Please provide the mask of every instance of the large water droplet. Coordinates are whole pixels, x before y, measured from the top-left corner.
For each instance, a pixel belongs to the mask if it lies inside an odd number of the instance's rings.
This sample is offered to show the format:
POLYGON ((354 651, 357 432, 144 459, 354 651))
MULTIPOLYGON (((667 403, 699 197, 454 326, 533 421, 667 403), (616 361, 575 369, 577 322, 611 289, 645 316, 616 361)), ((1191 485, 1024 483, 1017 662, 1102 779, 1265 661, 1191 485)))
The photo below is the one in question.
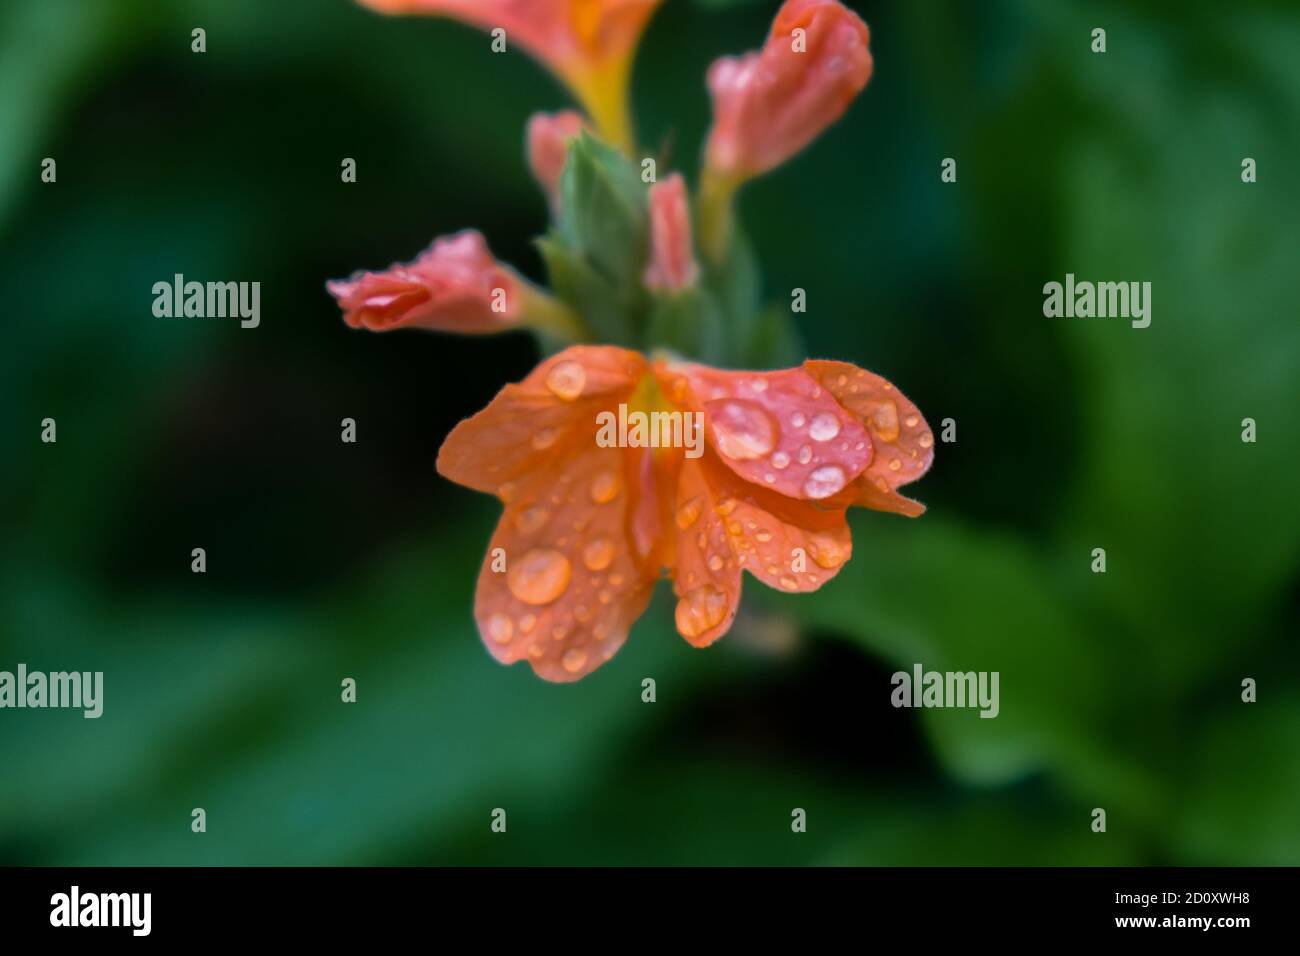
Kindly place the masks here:
POLYGON ((896 405, 891 401, 886 400, 878 403, 870 410, 869 424, 874 435, 884 441, 891 442, 896 440, 899 435, 899 423, 896 405))
POLYGON ((501 644, 509 643, 513 637, 514 628, 510 617, 503 613, 498 612, 491 615, 487 623, 488 635, 495 641, 501 644))
POLYGON ((594 539, 588 543, 583 552, 583 562, 589 570, 598 571, 607 568, 612 561, 615 553, 614 544, 607 538, 602 537, 594 539))
POLYGON ((926 432, 919 438, 918 443, 922 448, 930 448, 933 443, 933 438, 930 432, 926 432))
POLYGON ((830 569, 838 567, 847 559, 851 546, 842 542, 833 536, 825 533, 815 533, 810 536, 809 543, 809 550, 814 561, 822 568, 830 569))
POLYGON ((683 530, 689 528, 698 519, 703 507, 703 496, 695 496, 679 506, 676 513, 676 525, 683 530))
POLYGON ((769 415, 757 403, 734 399, 717 404, 710 412, 710 420, 716 445, 724 456, 737 460, 749 460, 765 456, 773 449, 776 439, 776 427, 769 415))
POLYGON ((724 560, 719 554, 714 554, 709 557, 707 563, 710 570, 714 572, 720 571, 724 566, 724 560))
POLYGON ((539 548, 530 550, 520 559, 512 564, 507 575, 507 587, 517 599, 531 605, 544 605, 556 600, 567 588, 571 574, 570 562, 564 555, 555 550, 539 548))
POLYGON ((583 668, 587 660, 587 653, 585 649, 579 648, 569 648, 563 655, 561 661, 563 668, 570 673, 577 673, 583 668))
POLYGON ((695 638, 711 630, 723 621, 727 613, 728 599, 725 593, 711 585, 704 585, 689 592, 679 599, 675 613, 675 620, 679 633, 688 638, 695 638))
POLYGON ((837 436, 841 429, 841 423, 839 418, 828 412, 822 412, 814 416, 809 426, 808 434, 813 440, 821 442, 829 441, 837 436))
POLYGON ((611 470, 605 470, 597 474, 592 480, 590 488, 590 494, 592 501, 598 504, 607 503, 617 497, 622 487, 622 481, 618 474, 611 470))
POLYGON ((818 499, 829 497, 842 489, 847 481, 844 471, 838 465, 825 465, 813 470, 806 480, 803 487, 804 492, 809 498, 818 499))
POLYGON ((566 401, 573 401, 581 395, 586 383, 586 371, 577 361, 567 360, 557 363, 547 374, 546 381, 547 387, 558 397, 566 401))

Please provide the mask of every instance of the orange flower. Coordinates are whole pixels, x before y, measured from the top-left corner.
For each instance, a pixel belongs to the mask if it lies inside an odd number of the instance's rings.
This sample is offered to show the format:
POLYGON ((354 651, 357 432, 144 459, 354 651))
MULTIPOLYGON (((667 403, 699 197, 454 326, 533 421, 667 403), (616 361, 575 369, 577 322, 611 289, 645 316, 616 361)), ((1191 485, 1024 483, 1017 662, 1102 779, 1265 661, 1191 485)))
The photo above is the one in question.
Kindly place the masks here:
POLYGON ((674 581, 677 629, 693 646, 706 647, 728 631, 739 603, 742 569, 781 591, 813 591, 835 575, 852 553, 845 511, 853 503, 915 516, 925 509, 895 490, 925 473, 933 459, 932 435, 917 409, 886 380, 846 363, 809 361, 801 367, 771 372, 732 372, 668 360, 650 362, 638 353, 611 346, 573 346, 539 365, 523 382, 506 386, 486 409, 456 426, 440 450, 437 466, 443 477, 499 497, 506 506, 479 577, 474 610, 479 630, 492 655, 504 663, 526 659, 540 677, 555 681, 576 681, 613 656, 645 608, 655 581, 666 572, 674 581))
POLYGON ((851 102, 867 83, 872 70, 868 27, 859 17, 835 0, 788 0, 779 10, 763 49, 740 57, 722 57, 709 68, 708 85, 713 99, 714 122, 706 148, 706 162, 713 174, 732 179, 744 179, 769 170, 795 155, 844 114, 851 102))
POLYGON ((573 321, 564 308, 493 257, 480 232, 467 230, 437 240, 411 263, 393 265, 381 272, 358 271, 346 280, 329 280, 327 290, 336 297, 348 326, 382 332, 408 327, 472 334, 501 332, 523 322, 533 327, 569 328, 573 321))
POLYGON ((653 185, 649 191, 650 246, 651 257, 643 278, 646 287, 660 291, 674 291, 695 283, 699 271, 692 250, 690 212, 685 182, 681 174, 673 173, 666 179, 653 185))
POLYGON ((648 21, 661 0, 359 0, 365 5, 388 14, 432 14, 449 16, 489 31, 504 28, 507 45, 516 42, 549 68, 573 90, 607 138, 620 147, 630 146, 631 134, 626 115, 625 95, 633 52, 648 21))

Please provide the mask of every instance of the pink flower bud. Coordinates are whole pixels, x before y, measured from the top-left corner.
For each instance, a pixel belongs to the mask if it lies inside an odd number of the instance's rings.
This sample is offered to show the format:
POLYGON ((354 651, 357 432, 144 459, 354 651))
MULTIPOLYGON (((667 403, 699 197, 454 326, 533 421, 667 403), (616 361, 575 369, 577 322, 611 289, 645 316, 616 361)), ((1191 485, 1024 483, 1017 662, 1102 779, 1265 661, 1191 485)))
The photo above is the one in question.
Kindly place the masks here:
POLYGON ((360 271, 345 280, 328 281, 327 289, 337 299, 349 326, 378 332, 410 327, 465 333, 497 332, 514 325, 522 311, 525 289, 521 280, 492 256, 481 234, 470 229, 448 237, 441 237, 410 264, 396 264, 381 272, 360 271))
POLYGON ((868 28, 859 17, 836 0, 788 0, 779 11, 762 51, 716 60, 708 72, 708 84, 713 100, 714 122, 706 148, 707 165, 724 176, 740 179, 766 172, 795 155, 842 116, 853 99, 865 86, 872 72, 868 28))
POLYGON ((649 192, 649 207, 651 258, 644 275, 645 286, 658 291, 675 291, 694 283, 699 272, 692 250, 690 212, 684 179, 677 172, 653 186, 649 192))
POLYGON ((526 132, 527 158, 531 171, 546 195, 554 212, 558 212, 560 204, 559 188, 569 143, 583 129, 584 121, 581 115, 572 109, 549 114, 542 112, 536 113, 529 119, 526 132))

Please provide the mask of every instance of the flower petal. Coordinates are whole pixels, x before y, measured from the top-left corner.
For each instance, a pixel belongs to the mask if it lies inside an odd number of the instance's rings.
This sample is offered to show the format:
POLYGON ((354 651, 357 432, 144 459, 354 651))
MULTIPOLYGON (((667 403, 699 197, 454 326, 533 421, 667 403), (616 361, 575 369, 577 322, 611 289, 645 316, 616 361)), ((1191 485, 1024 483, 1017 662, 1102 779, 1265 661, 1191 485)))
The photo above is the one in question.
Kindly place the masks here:
POLYGON ((633 506, 626 468, 631 457, 624 451, 592 444, 563 459, 559 466, 535 471, 507 506, 493 537, 478 582, 474 612, 482 638, 494 657, 506 664, 525 659, 543 679, 562 682, 578 680, 611 658, 625 640, 632 624, 645 610, 656 577, 636 558, 627 528, 633 506))
POLYGON ((855 503, 874 509, 916 517, 925 511, 924 505, 897 493, 897 487, 921 478, 934 462, 933 434, 917 407, 884 378, 845 362, 818 360, 808 360, 803 366, 842 406, 866 425, 876 451, 870 465, 855 485, 857 496, 855 503))
POLYGON ((674 590, 678 597, 675 620, 678 632, 695 647, 706 647, 725 634, 733 622, 741 594, 740 566, 728 538, 725 516, 716 507, 720 497, 708 480, 703 459, 687 459, 683 463, 678 477, 674 528, 676 536, 674 590))
POLYGON ((381 272, 360 271, 345 280, 328 281, 327 289, 338 300, 348 326, 381 332, 410 327, 464 333, 492 333, 512 327, 521 316, 526 287, 521 279, 492 256, 480 232, 469 230, 438 239, 411 263, 398 263, 381 272))
POLYGON ((655 368, 663 390, 677 406, 705 412, 705 433, 724 463, 742 479, 790 498, 816 500, 831 508, 838 504, 842 493, 869 465, 873 448, 861 423, 843 409, 807 372, 800 368, 769 372, 727 372, 696 364, 660 362, 655 368))
POLYGON ((486 408, 455 426, 444 442, 438 454, 437 471, 451 481, 510 500, 522 477, 546 472, 557 457, 575 449, 596 447, 597 414, 626 400, 646 371, 646 362, 638 353, 611 346, 572 346, 543 362, 520 383, 506 385, 486 408))
POLYGON ((567 155, 569 142, 581 132, 585 124, 582 115, 573 110, 564 110, 554 113, 535 112, 529 119, 526 130, 527 158, 531 171, 547 197, 553 215, 558 215, 560 208, 560 182, 567 155))
POLYGON ((699 270, 694 257, 691 234, 690 211, 685 182, 680 173, 674 173, 654 185, 649 189, 650 260, 645 270, 643 280, 648 288, 661 292, 674 292, 692 284, 697 280, 699 270))
POLYGON ((705 149, 708 167, 727 177, 744 178, 765 172, 792 157, 840 118, 871 77, 872 65, 868 28, 859 17, 836 0, 788 0, 778 12, 763 48, 740 57, 720 57, 708 70, 708 84, 713 102, 714 123, 705 149), (802 36, 802 50, 796 39, 802 36))

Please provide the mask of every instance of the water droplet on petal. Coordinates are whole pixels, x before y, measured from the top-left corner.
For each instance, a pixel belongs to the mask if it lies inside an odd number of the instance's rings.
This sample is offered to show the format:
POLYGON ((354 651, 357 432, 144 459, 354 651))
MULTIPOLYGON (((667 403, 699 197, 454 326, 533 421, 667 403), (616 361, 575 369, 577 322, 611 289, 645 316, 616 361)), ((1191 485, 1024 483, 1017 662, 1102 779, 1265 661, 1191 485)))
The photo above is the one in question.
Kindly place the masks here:
POLYGON ((677 526, 683 530, 689 528, 698 519, 703 507, 703 496, 695 496, 679 506, 675 518, 677 526))
POLYGON ((773 538, 772 533, 766 529, 759 529, 754 536, 757 541, 761 543, 767 543, 773 538))
POLYGON ((536 624, 537 620, 536 615, 531 613, 527 613, 520 618, 519 623, 519 629, 521 633, 528 634, 536 624))
POLYGON ((735 510, 737 503, 734 498, 723 498, 715 507, 715 512, 719 515, 725 517, 729 515, 735 510))
POLYGON ((678 600, 675 613, 675 620, 679 633, 688 638, 698 637, 719 625, 726 618, 729 601, 725 593, 711 585, 705 585, 689 592, 678 600))
POLYGON ((839 418, 829 412, 822 412, 814 416, 809 426, 808 434, 813 440, 821 442, 829 441, 837 436, 841 429, 841 423, 839 418))
POLYGON ((919 420, 917 415, 908 415, 905 419, 905 425, 909 428, 913 428, 917 426, 919 420))
POLYGON ((882 440, 891 442, 897 439, 899 434, 899 425, 897 409, 893 402, 887 400, 876 404, 870 411, 869 424, 873 433, 882 440))
POLYGON ((571 674, 579 672, 583 668, 587 661, 587 653, 585 649, 579 648, 570 648, 563 654, 561 662, 564 669, 571 674))
POLYGON ((548 449, 554 445, 558 437, 559 433, 557 429, 553 428, 542 428, 533 434, 531 441, 532 447, 539 452, 548 449))
POLYGON ((719 405, 709 416, 716 445, 724 456, 737 460, 749 460, 765 456, 773 449, 776 439, 776 428, 769 415, 757 403, 741 400, 730 400, 719 405))
POLYGON ((933 442, 933 438, 931 434, 927 432, 919 438, 918 443, 922 448, 928 448, 932 446, 933 442))
POLYGON ((844 471, 838 465, 825 465, 816 469, 809 475, 804 484, 803 491, 809 498, 820 499, 833 495, 842 489, 847 481, 844 471))
POLYGON ((501 644, 508 644, 513 639, 514 628, 510 617, 503 613, 498 612, 491 615, 487 623, 487 630, 490 637, 495 641, 501 644))
POLYGON ((550 514, 545 508, 534 506, 518 513, 515 518, 515 526, 520 533, 529 534, 535 532, 544 526, 549 519, 550 514))
POLYGON ((790 457, 786 452, 778 450, 772 454, 770 461, 773 467, 779 470, 786 468, 790 462, 790 457))
POLYGON ((822 568, 830 569, 838 567, 847 559, 851 546, 829 534, 821 533, 815 533, 809 537, 809 551, 815 562, 822 568))
POLYGON ((724 560, 720 555, 714 554, 709 557, 707 563, 710 570, 716 572, 720 571, 724 565, 724 560))
POLYGON ((594 539, 587 544, 583 552, 583 562, 589 570, 599 571, 608 567, 612 561, 615 553, 614 544, 607 538, 602 537, 594 539))
POLYGON ((520 559, 512 564, 507 575, 507 585, 512 594, 522 602, 532 605, 544 605, 556 600, 567 588, 571 574, 570 562, 564 555, 555 550, 539 548, 530 550, 520 559))
POLYGON ((898 471, 901 467, 901 460, 897 458, 893 458, 890 462, 888 467, 893 471, 898 471))
POLYGON ((798 582, 792 577, 787 575, 780 578, 779 581, 780 585, 788 590, 797 590, 798 586, 798 582))
POLYGON ((555 395, 565 401, 573 401, 581 395, 586 383, 586 372, 582 365, 575 361, 568 360, 557 363, 549 372, 546 378, 546 385, 555 395))
POLYGON ((798 461, 802 464, 807 464, 811 460, 812 454, 810 446, 805 445, 800 448, 798 455, 798 461))
POLYGON ((795 412, 791 417, 791 424, 793 428, 798 429, 803 427, 806 422, 806 418, 801 412, 795 412))
POLYGON ((592 501, 598 504, 608 503, 618 496, 622 487, 622 481, 618 474, 611 470, 606 470, 599 473, 593 478, 590 488, 590 494, 592 501))

